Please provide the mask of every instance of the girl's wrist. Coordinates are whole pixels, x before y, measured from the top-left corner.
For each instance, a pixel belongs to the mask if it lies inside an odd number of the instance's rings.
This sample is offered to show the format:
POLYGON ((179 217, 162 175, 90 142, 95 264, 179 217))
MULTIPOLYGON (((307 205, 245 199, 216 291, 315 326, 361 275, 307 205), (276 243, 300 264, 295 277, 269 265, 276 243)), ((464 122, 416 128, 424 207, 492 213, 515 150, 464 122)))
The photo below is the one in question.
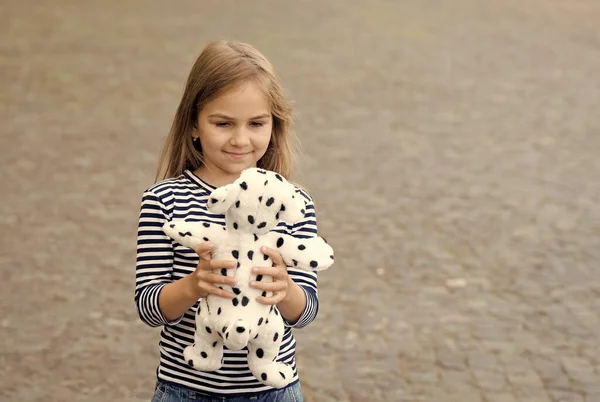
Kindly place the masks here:
POLYGON ((305 308, 306 304, 304 293, 301 287, 290 278, 289 280, 287 292, 285 296, 277 305, 278 308, 283 318, 286 319, 291 324, 295 323, 301 316, 305 308))
POLYGON ((287 291, 285 297, 279 302, 282 303, 289 303, 292 299, 293 301, 293 294, 295 290, 295 287, 298 286, 292 279, 288 277, 288 286, 287 291))
POLYGON ((185 297, 191 300, 197 300, 206 296, 202 290, 198 288, 193 274, 191 274, 181 279, 185 282, 185 297))

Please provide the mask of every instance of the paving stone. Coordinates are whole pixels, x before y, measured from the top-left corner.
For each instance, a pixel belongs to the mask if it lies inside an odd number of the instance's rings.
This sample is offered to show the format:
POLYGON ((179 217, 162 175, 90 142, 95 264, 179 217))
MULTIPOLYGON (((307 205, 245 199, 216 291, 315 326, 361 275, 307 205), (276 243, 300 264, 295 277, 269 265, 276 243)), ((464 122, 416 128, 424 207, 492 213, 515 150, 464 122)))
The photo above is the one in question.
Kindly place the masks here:
POLYGON ((529 371, 531 372, 512 373, 508 373, 508 379, 510 383, 514 386, 537 388, 543 388, 543 382, 535 371, 529 371))
POLYGON ((498 368, 498 363, 497 359, 494 354, 478 351, 472 351, 467 354, 467 358, 469 366, 474 369, 494 370, 498 368))
POLYGON ((559 362, 556 362, 543 357, 534 356, 532 359, 533 365, 536 370, 539 374, 542 379, 547 380, 551 380, 559 377, 564 374, 562 366, 559 362))
POLYGON ((452 370, 446 370, 441 372, 441 381, 445 389, 452 390, 465 390, 473 389, 475 385, 475 381, 472 376, 471 372, 460 372, 452 370))
POLYGON ((459 353, 449 350, 441 349, 443 350, 438 350, 438 359, 439 363, 443 368, 448 369, 452 369, 461 370, 466 368, 465 358, 463 354, 459 353))
POLYGON ((507 385, 505 377, 503 373, 495 371, 491 371, 479 369, 474 369, 473 372, 477 383, 481 389, 485 390, 500 391, 506 388, 507 385))
POLYGON ((548 390, 553 402, 584 402, 584 397, 580 394, 565 390, 561 391, 557 390, 548 390))
POLYGON ((433 384, 437 383, 439 379, 438 376, 437 372, 433 371, 434 372, 422 372, 418 373, 418 372, 409 373, 408 377, 410 382, 417 383, 422 383, 433 384))
POLYGON ((517 398, 511 393, 497 393, 487 392, 485 398, 486 398, 486 402, 519 402, 517 398))
POLYGON ((571 379, 586 382, 592 382, 596 381, 600 379, 592 365, 587 360, 580 358, 572 358, 568 357, 562 359, 562 364, 564 369, 571 379))

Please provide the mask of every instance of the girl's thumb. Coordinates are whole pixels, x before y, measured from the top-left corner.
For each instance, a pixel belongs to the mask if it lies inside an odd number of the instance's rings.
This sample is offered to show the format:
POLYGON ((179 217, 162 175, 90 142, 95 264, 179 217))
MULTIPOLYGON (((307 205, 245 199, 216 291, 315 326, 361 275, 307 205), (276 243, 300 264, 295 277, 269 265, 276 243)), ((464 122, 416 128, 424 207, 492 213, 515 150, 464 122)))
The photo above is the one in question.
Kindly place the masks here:
POLYGON ((213 246, 213 244, 209 242, 202 242, 195 247, 195 251, 201 258, 206 259, 210 259, 211 257, 211 253, 213 246))

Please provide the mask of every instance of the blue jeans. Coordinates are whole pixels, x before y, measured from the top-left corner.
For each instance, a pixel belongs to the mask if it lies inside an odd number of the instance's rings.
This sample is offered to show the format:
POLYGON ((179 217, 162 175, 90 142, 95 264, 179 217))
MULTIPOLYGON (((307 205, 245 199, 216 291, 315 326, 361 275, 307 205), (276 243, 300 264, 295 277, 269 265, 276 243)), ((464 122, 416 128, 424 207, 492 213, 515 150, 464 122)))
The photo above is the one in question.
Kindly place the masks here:
POLYGON ((243 396, 221 397, 207 396, 198 391, 193 390, 158 380, 151 402, 246 402, 250 401, 255 402, 303 402, 303 398, 299 381, 284 388, 280 389, 275 389, 253 395, 243 396))

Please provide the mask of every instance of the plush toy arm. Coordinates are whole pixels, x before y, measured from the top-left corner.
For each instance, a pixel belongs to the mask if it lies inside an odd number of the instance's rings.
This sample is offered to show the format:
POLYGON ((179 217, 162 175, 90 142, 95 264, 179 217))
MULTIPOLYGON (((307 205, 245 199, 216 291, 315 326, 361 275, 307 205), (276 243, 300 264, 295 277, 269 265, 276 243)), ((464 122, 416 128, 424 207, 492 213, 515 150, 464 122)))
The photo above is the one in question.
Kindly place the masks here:
POLYGON ((334 254, 333 250, 325 241, 322 237, 315 237, 302 239, 283 234, 271 233, 268 246, 278 251, 288 266, 294 267, 308 271, 320 271, 328 268, 334 263, 334 254))
POLYGON ((199 244, 203 242, 209 241, 215 244, 219 244, 224 237, 225 233, 225 227, 218 224, 206 222, 191 222, 180 220, 167 221, 163 226, 163 231, 170 237, 181 245, 194 249, 199 244))

